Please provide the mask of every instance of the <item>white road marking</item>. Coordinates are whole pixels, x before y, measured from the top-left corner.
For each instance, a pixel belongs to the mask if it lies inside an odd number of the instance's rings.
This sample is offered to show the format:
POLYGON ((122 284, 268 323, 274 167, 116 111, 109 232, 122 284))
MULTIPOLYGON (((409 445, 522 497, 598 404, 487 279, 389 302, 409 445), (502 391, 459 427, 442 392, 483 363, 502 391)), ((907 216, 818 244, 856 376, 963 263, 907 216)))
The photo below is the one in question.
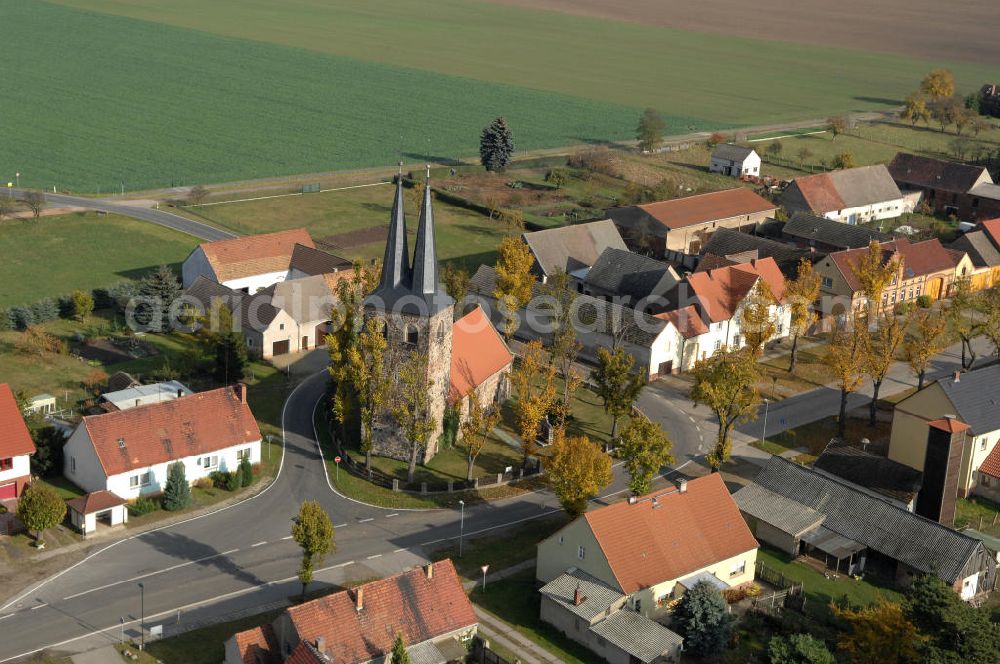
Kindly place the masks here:
POLYGON ((367 557, 367 560, 371 560, 382 557, 382 554, 376 554, 367 557))
POLYGON ((228 551, 185 562, 160 570, 133 577, 128 579, 107 584, 74 594, 63 598, 63 602, 69 600, 116 586, 137 581, 146 578, 203 562, 207 560, 229 555, 238 552, 240 549, 233 549, 228 551))
POLYGON ((334 526, 336 530, 337 529, 344 528, 348 526, 350 524, 346 523, 342 523, 334 526))
POLYGON ((41 604, 37 605, 30 608, 31 611, 37 610, 45 607, 49 605, 43 603, 41 604))
POLYGON ((286 541, 291 539, 294 537, 290 535, 282 538, 281 539, 282 541, 286 541))
POLYGON ((251 548, 254 548, 262 546, 267 544, 268 542, 266 541, 262 541, 251 545, 251 548))
POLYGON ((400 548, 393 551, 395 552, 392 553, 399 553, 404 552, 409 550, 406 548, 400 548))
POLYGON ((359 519, 358 522, 359 523, 365 523, 369 522, 374 521, 374 518, 367 518, 363 519, 359 519))
MULTIPOLYGON (((341 568, 355 564, 355 561, 349 561, 344 563, 337 565, 332 566, 326 569, 332 569, 341 568)), ((323 570, 316 570, 319 571, 325 571, 323 570)), ((294 577, 292 578, 296 578, 298 577, 294 577)))
POLYGON ((11 613, 13 614, 8 614, 1 616, 0 617, 0 621, 4 620, 11 617, 16 614, 11 613))
POLYGON ((393 514, 386 515, 385 519, 386 518, 390 518, 397 517, 398 515, 398 513, 391 513, 393 514))
POLYGON ((693 423, 695 422, 695 420, 692 415, 688 415, 688 419, 693 423))

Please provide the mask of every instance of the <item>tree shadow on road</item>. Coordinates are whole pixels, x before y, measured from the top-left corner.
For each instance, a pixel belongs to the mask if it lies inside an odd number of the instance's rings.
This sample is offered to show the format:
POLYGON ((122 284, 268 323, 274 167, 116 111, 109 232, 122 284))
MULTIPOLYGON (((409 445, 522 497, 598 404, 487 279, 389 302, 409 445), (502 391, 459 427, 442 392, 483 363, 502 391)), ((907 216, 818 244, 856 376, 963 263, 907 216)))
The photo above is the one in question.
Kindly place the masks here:
POLYGON ((156 531, 143 536, 143 541, 151 545, 159 551, 181 560, 194 561, 196 565, 206 568, 213 568, 220 573, 228 575, 238 580, 253 586, 263 585, 265 581, 253 574, 241 568, 227 556, 222 555, 215 547, 195 540, 184 535, 167 531, 156 531))

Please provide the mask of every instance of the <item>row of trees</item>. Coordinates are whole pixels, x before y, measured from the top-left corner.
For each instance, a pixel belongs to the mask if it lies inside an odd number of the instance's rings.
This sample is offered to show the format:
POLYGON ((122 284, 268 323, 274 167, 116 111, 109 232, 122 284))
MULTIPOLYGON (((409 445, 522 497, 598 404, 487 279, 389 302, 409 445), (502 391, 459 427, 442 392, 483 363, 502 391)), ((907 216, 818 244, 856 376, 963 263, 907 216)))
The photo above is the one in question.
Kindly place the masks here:
POLYGON ((920 83, 919 89, 906 97, 900 118, 915 125, 919 122, 929 125, 932 120, 939 124, 942 132, 949 126, 954 126, 957 135, 961 135, 965 129, 970 129, 976 135, 989 127, 989 123, 979 115, 979 96, 975 93, 965 96, 956 94, 954 75, 949 69, 934 69, 920 83))

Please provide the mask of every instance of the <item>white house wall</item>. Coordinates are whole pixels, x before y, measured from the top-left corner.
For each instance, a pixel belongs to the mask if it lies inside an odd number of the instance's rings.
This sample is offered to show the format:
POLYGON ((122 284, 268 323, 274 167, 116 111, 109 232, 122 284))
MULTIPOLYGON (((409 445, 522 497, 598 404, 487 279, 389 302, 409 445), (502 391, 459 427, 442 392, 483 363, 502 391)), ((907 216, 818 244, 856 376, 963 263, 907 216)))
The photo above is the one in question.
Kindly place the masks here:
POLYGON ((16 479, 27 477, 30 473, 30 463, 28 455, 13 456, 12 467, 10 470, 0 472, 0 484, 16 479))
POLYGON ((70 436, 64 446, 64 476, 86 492, 98 491, 108 488, 104 471, 98 459, 85 426, 81 423, 70 436))
POLYGON ((268 273, 224 281, 221 284, 234 290, 244 290, 250 294, 254 294, 260 290, 265 289, 277 283, 285 281, 288 276, 288 270, 268 273))
POLYGON ((829 219, 845 223, 852 224, 895 218, 907 213, 913 212, 915 206, 911 198, 901 198, 894 200, 876 203, 864 206, 848 208, 827 212, 824 216, 829 219))

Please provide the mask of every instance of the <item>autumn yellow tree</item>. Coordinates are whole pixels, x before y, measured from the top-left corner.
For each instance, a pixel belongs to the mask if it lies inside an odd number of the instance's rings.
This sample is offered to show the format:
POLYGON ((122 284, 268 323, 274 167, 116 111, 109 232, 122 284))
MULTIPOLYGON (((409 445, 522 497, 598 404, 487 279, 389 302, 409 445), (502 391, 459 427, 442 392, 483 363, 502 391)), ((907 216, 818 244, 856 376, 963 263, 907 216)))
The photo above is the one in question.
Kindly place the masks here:
POLYGON ((873 380, 873 392, 869 407, 870 427, 876 427, 877 405, 880 389, 890 368, 895 361, 895 354, 903 342, 905 334, 904 326, 892 311, 888 311, 880 319, 877 328, 871 330, 866 326, 861 336, 864 372, 873 380))
POLYGON ((914 126, 918 121, 922 121, 926 124, 931 120, 931 114, 927 104, 927 98, 921 93, 914 93, 906 97, 903 109, 900 113, 900 118, 909 122, 914 126))
POLYGON ((500 409, 488 409, 484 407, 476 390, 472 390, 469 395, 469 403, 467 416, 461 425, 462 443, 465 449, 467 461, 467 481, 472 482, 474 478, 474 469, 477 458, 485 447, 489 435, 499 422, 500 418, 500 409))
POLYGON ((851 321, 846 321, 837 327, 826 349, 826 363, 836 377, 841 394, 838 424, 838 436, 843 438, 846 431, 846 417, 848 396, 860 387, 865 373, 864 337, 866 333, 863 316, 855 315, 851 321))
POLYGON ((866 313, 868 320, 874 320, 877 314, 883 293, 892 282, 896 276, 900 266, 899 258, 895 255, 886 256, 880 243, 876 240, 872 240, 867 249, 858 260, 849 260, 849 266, 860 285, 860 290, 867 300, 866 313))
POLYGON ((947 319, 941 313, 926 309, 917 308, 912 310, 907 320, 907 329, 903 343, 903 351, 909 365, 918 379, 918 390, 923 388, 926 374, 930 361, 933 357, 944 350, 947 342, 947 319))
POLYGON ((976 354, 972 341, 979 335, 981 326, 977 311, 977 295, 972 291, 971 284, 968 278, 963 278, 955 281, 952 286, 950 301, 944 310, 944 315, 947 321, 949 334, 954 338, 958 338, 961 344, 961 366, 965 371, 975 364, 976 354))
POLYGON ((653 422, 643 414, 639 413, 632 417, 628 425, 623 429, 616 452, 619 457, 624 460, 624 465, 630 477, 629 487, 634 495, 644 495, 650 491, 653 477, 664 466, 674 463, 675 459, 672 454, 672 443, 660 425, 653 422))
POLYGON ((714 449, 705 457, 714 472, 718 472, 722 464, 729 460, 731 452, 731 431, 737 423, 751 421, 757 417, 757 410, 761 400, 757 385, 761 375, 761 371, 753 354, 744 349, 730 352, 719 352, 696 363, 692 371, 695 382, 690 395, 694 402, 708 406, 715 414, 719 423, 717 438, 714 449))
POLYGON ((595 392, 603 401, 605 412, 612 416, 611 438, 616 438, 618 425, 621 418, 629 415, 635 402, 646 383, 646 378, 641 371, 632 371, 636 359, 619 346, 610 351, 602 346, 598 351, 597 366, 591 371, 591 378, 595 386, 595 392))
POLYGON ((790 333, 792 337, 792 344, 790 356, 789 372, 794 372, 797 358, 797 345, 800 336, 805 335, 816 321, 817 316, 813 308, 820 295, 821 277, 813 268, 813 262, 803 257, 797 267, 796 278, 786 283, 785 297, 790 309, 790 333))
POLYGON ((574 437, 567 437, 558 429, 546 467, 546 478, 564 510, 572 517, 578 516, 586 511, 588 501, 599 494, 601 490, 609 485, 613 479, 611 459, 598 445, 590 441, 586 436, 574 437))
POLYGON ((497 276, 494 293, 505 319, 503 334, 509 340, 519 326, 518 311, 529 303, 533 295, 533 290, 536 280, 535 275, 531 272, 534 262, 534 258, 527 244, 518 237, 509 236, 502 241, 498 248, 498 256, 495 268, 497 276))
POLYGON ((535 451, 539 428, 542 420, 548 413, 557 398, 555 383, 557 378, 555 366, 546 361, 545 353, 540 340, 535 340, 523 346, 521 355, 510 374, 510 381, 517 395, 512 404, 516 423, 521 440, 523 462, 527 460, 535 451))
POLYGON ((427 443, 430 434, 434 431, 436 424, 430 416, 429 405, 429 392, 433 386, 433 381, 427 376, 428 358, 425 353, 413 352, 399 369, 399 378, 396 392, 393 396, 392 412, 409 447, 409 460, 407 476, 407 483, 413 483, 419 452, 427 443))
POLYGON ((975 306, 980 317, 980 333, 990 341, 994 348, 994 356, 1000 358, 1000 289, 994 287, 977 293, 975 306))
POLYGON ((933 101, 944 98, 950 97, 955 94, 955 81, 954 74, 948 69, 939 68, 930 71, 921 82, 920 87, 920 92, 924 94, 933 101))
POLYGON ((345 376, 353 388, 359 408, 361 431, 361 451, 365 454, 367 470, 371 468, 371 456, 373 444, 374 425, 377 419, 386 409, 386 403, 392 387, 391 373, 387 360, 387 342, 382 333, 384 322, 381 318, 374 318, 369 320, 360 334, 357 343, 348 347, 346 354, 347 362, 345 376))
POLYGON ((745 339, 746 347, 755 358, 759 359, 763 353, 765 343, 774 336, 777 328, 770 308, 776 304, 776 299, 769 286, 765 281, 760 279, 744 300, 739 319, 740 327, 745 339))
POLYGON ((832 604, 831 609, 835 617, 845 625, 838 642, 838 648, 849 655, 853 664, 903 664, 920 661, 919 646, 925 639, 905 614, 900 604, 880 598, 876 604, 863 609, 845 608, 832 604))
POLYGON ((561 391, 554 413, 556 427, 564 427, 566 420, 572 415, 572 397, 584 378, 574 366, 582 346, 578 341, 573 319, 573 311, 577 296, 565 272, 558 272, 551 276, 543 287, 543 293, 549 298, 548 305, 552 307, 552 331, 549 349, 551 361, 556 367, 561 377, 561 391))

